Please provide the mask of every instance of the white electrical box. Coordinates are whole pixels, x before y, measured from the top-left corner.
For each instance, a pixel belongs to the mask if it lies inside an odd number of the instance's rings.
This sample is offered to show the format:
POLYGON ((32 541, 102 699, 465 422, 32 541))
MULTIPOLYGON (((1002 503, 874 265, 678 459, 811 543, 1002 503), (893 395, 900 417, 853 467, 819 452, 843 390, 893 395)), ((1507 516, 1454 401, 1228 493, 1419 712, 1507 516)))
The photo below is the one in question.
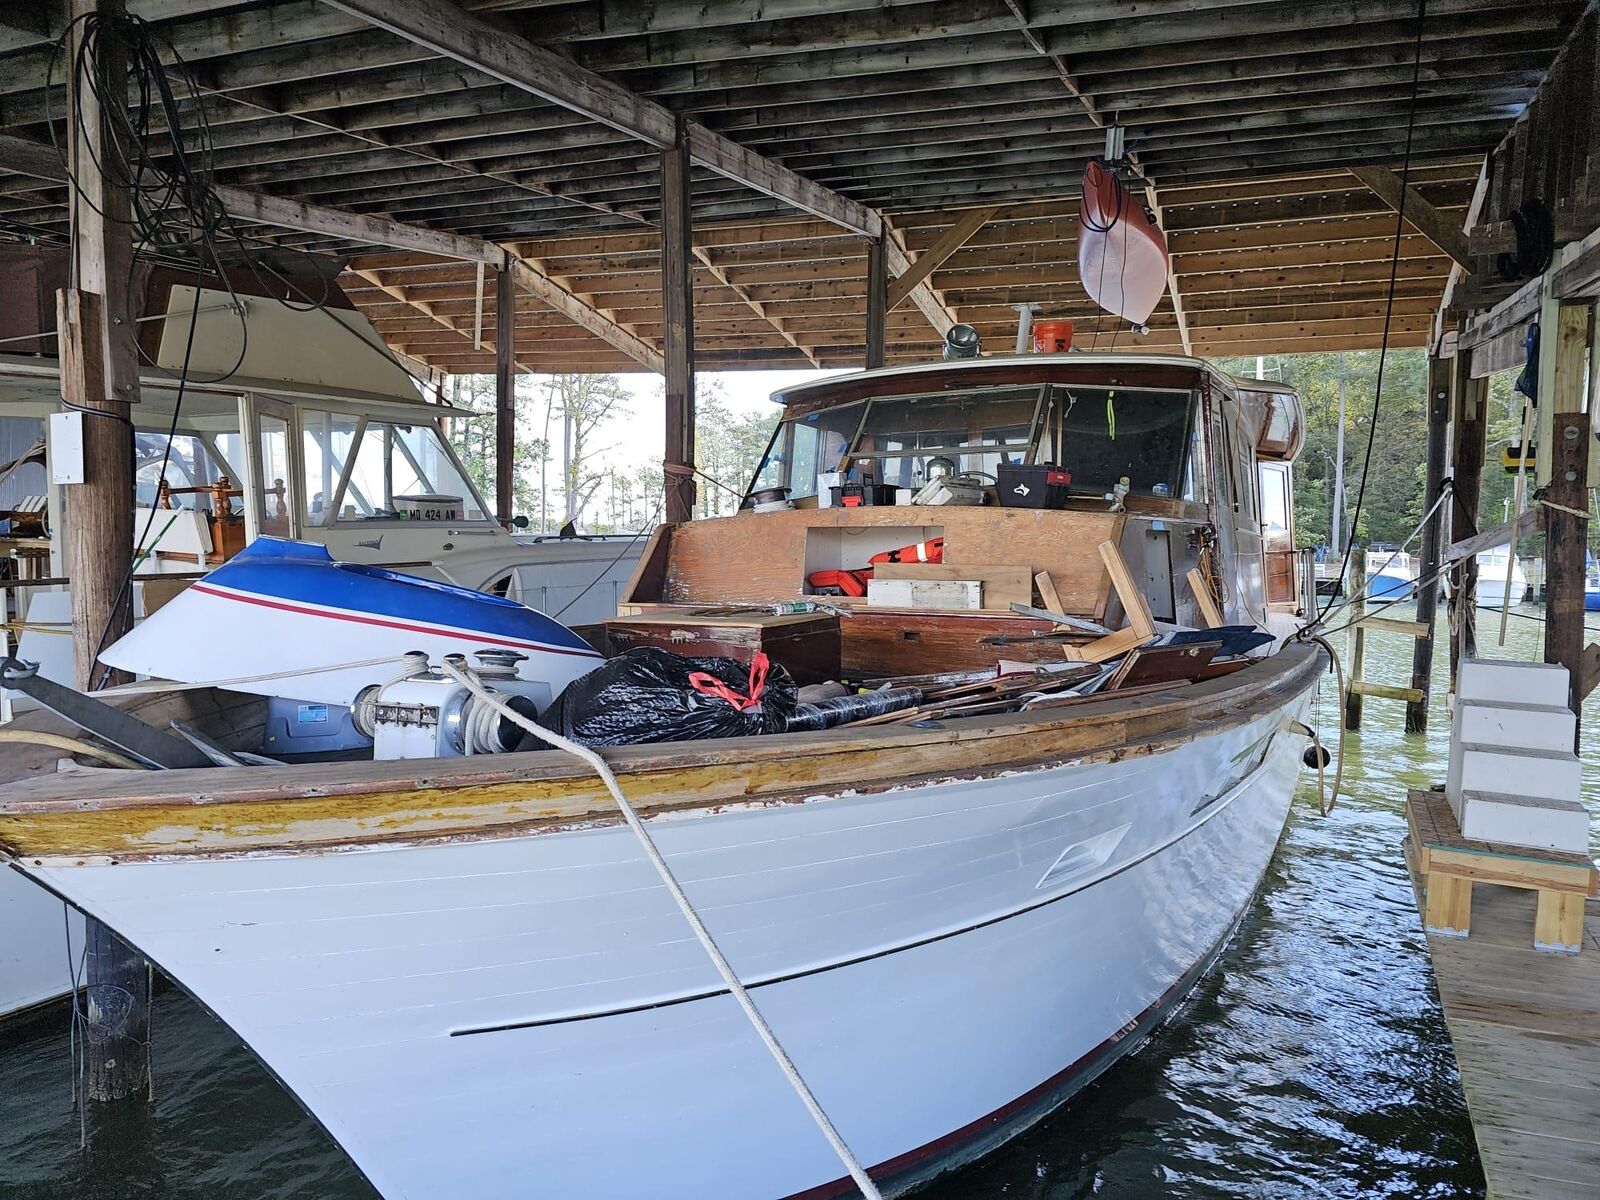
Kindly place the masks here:
POLYGON ((52 483, 60 485, 80 484, 85 483, 83 423, 84 413, 76 411, 64 411, 48 414, 48 446, 52 483))

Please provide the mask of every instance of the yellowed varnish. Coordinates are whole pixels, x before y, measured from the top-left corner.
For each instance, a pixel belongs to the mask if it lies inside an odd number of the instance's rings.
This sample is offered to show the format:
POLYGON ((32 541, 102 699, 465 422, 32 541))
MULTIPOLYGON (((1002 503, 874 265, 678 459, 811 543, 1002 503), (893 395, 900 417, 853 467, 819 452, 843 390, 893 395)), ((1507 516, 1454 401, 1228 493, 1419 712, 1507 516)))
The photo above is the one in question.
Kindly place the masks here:
MULTIPOLYGON (((298 767, 182 773, 188 778, 218 785, 215 794, 178 797, 149 790, 165 776, 145 773, 132 781, 145 789, 134 795, 83 797, 80 781, 51 790, 46 781, 17 787, 0 807, 0 847, 19 858, 42 860, 224 854, 356 844, 487 837, 613 822, 619 815, 599 780, 571 760, 550 753, 452 761, 444 779, 363 781, 347 764, 329 786, 278 784, 298 767), (473 770, 497 777, 472 783, 473 770)), ((617 761, 619 783, 643 813, 709 810, 735 805, 792 803, 847 792, 869 792, 935 780, 1051 766, 1067 761, 1105 761, 1160 751, 1254 718, 1308 687, 1317 661, 1309 655, 1300 667, 1219 696, 1148 697, 1116 703, 1110 713, 1044 724, 956 722, 943 731, 922 731, 916 741, 885 731, 875 737, 817 738, 784 754, 771 744, 743 750, 683 748, 684 765, 630 770, 617 761)))

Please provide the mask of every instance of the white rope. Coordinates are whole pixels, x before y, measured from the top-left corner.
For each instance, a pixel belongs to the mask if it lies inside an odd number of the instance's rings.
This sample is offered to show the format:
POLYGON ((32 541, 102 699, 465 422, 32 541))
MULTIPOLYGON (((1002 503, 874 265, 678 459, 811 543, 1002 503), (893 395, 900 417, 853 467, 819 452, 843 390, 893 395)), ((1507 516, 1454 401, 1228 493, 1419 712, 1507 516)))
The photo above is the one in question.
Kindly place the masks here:
MULTIPOLYGON (((1407 550, 1412 541, 1421 533, 1438 508, 1453 491, 1453 487, 1447 480, 1441 487, 1439 496, 1423 516, 1421 520, 1397 550, 1391 553, 1377 571, 1367 576, 1365 585, 1358 593, 1346 597, 1342 603, 1324 610, 1311 627, 1316 628, 1323 626, 1333 616, 1352 607, 1356 602, 1366 600, 1373 585, 1385 569, 1407 550)), ((1415 581, 1420 588, 1422 580, 1415 581)))
POLYGON ((535 737, 582 760, 599 775, 656 871, 717 970, 807 1110, 867 1200, 881 1200, 881 1193, 845 1142, 751 998, 669 867, 603 758, 590 748, 569 740, 523 716, 483 686, 467 672, 445 658, 442 669, 480 700, 535 737))

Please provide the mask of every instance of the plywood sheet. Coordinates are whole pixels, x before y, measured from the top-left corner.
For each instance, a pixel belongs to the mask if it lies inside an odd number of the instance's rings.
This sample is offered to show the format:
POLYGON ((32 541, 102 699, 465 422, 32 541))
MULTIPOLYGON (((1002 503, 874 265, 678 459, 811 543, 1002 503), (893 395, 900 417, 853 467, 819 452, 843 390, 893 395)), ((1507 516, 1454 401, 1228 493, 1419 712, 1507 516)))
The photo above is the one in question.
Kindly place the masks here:
POLYGON ((860 535, 863 549, 859 562, 840 563, 847 567, 866 567, 867 550, 881 540, 885 526, 945 537, 944 564, 961 567, 1018 567, 1049 574, 1067 614, 1102 618, 1110 588, 1095 548, 1102 541, 1119 539, 1124 518, 1121 514, 991 508, 886 506, 849 509, 791 510, 762 514, 747 513, 675 526, 660 600, 680 604, 711 604, 765 601, 804 595, 808 534, 813 528, 839 531, 831 536, 845 541, 860 535))

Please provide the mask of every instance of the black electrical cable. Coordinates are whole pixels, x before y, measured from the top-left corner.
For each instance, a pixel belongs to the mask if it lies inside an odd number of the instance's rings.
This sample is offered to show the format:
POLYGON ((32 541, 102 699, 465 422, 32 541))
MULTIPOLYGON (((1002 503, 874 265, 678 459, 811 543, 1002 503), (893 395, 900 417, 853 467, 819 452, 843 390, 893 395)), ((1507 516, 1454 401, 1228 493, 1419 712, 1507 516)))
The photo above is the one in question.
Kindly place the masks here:
MULTIPOLYGON (((1407 118, 1404 155, 1400 180, 1400 195, 1396 218, 1379 361, 1375 382, 1372 411, 1359 486, 1350 518, 1349 531, 1343 553, 1339 578, 1346 578, 1356 537, 1356 530, 1370 473, 1370 466, 1381 404, 1383 383, 1392 322, 1402 238, 1405 226, 1404 211, 1409 182, 1420 80, 1426 7, 1427 0, 1418 0, 1412 83, 1407 118)), ((1318 614, 1313 627, 1321 624, 1332 607, 1334 597, 1318 614)))

